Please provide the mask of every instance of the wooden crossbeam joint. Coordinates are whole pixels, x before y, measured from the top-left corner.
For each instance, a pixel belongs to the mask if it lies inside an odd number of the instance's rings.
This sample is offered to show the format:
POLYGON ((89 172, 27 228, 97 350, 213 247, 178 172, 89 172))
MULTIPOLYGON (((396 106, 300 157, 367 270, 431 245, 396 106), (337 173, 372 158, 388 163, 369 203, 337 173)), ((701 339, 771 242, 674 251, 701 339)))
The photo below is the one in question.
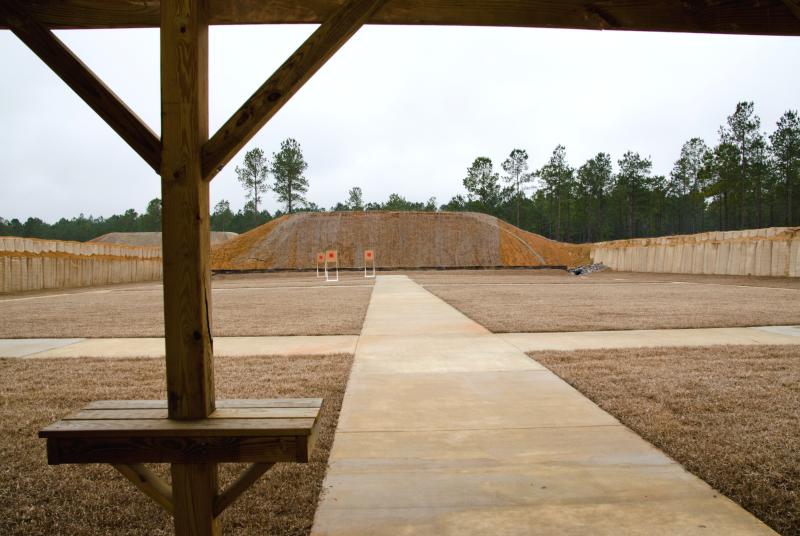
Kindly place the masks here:
POLYGON ((161 141, 157 135, 60 40, 49 29, 37 22, 24 5, 16 0, 4 0, 0 5, 0 13, 11 31, 47 65, 89 106, 146 161, 149 166, 159 173, 161 164, 161 141))
POLYGON ((799 21, 800 19, 800 0, 783 0, 784 5, 790 10, 799 21))
POLYGON ((172 491, 171 486, 166 483, 145 466, 141 464, 113 464, 111 465, 130 481, 139 489, 151 498, 169 513, 172 514, 174 510, 172 491))
POLYGON ((215 497, 213 507, 213 516, 217 517, 265 473, 275 464, 269 463, 253 463, 233 482, 221 493, 215 497))
POLYGON ((204 178, 211 180, 224 166, 282 107, 356 32, 380 7, 386 0, 346 0, 275 72, 231 117, 203 146, 202 171, 204 178))

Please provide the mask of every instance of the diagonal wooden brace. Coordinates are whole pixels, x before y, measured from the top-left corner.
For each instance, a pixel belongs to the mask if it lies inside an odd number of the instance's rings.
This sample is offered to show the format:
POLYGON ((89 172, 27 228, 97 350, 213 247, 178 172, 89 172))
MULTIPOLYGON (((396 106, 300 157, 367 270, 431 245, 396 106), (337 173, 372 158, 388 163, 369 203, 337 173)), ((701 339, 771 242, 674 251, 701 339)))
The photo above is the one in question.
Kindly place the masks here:
POLYGON ((280 109, 356 32, 379 8, 386 0, 346 0, 275 72, 204 145, 202 159, 202 175, 208 180, 218 173, 224 166, 280 109))
POLYGON ((161 139, 110 89, 60 40, 48 29, 36 21, 22 4, 16 0, 3 0, 0 4, 0 15, 14 34, 24 43, 120 136, 159 174, 161 165, 161 139))
POLYGON ((142 464, 111 464, 116 469, 139 489, 151 498, 161 506, 169 513, 173 514, 173 499, 171 486, 166 483, 159 477, 142 464))
POLYGON ((244 472, 221 493, 215 498, 213 506, 213 516, 217 517, 245 491, 263 475, 267 471, 275 464, 269 463, 254 463, 247 468, 244 472))

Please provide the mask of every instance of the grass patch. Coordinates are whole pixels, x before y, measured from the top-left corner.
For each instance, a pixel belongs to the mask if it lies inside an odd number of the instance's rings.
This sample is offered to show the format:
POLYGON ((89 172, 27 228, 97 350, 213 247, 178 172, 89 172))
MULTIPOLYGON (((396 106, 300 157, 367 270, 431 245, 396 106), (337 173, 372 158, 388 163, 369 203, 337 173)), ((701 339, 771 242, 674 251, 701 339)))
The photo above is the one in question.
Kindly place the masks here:
POLYGON ((626 425, 779 532, 786 535, 800 535, 800 364, 800 349, 796 346, 714 346, 710 347, 592 350, 569 352, 532 352, 530 356, 552 370, 626 425))
MULTIPOLYGON (((36 437, 38 430, 93 400, 165 398, 165 373, 163 360, 140 359, 136 360, 70 359, 38 360, 0 359, 0 477, 0 535, 58 534, 81 535, 173 535, 172 518, 107 464, 46 466, 45 441, 36 437)), ((304 535, 310 532, 352 358, 348 354, 319 357, 274 358, 270 357, 218 358, 214 361, 217 398, 323 397, 324 401, 317 447, 309 464, 277 464, 221 515, 224 534, 247 535, 304 535)), ((220 468, 220 481, 223 486, 237 476, 245 464, 222 464, 220 468)), ((168 481, 168 465, 151 466, 168 481)))
MULTIPOLYGON (((340 335, 356 335, 360 333, 372 291, 372 284, 364 284, 359 281, 327 284, 316 279, 313 272, 298 278, 279 277, 268 274, 229 276, 214 282, 211 305, 214 336, 340 335)), ((163 337, 163 294, 160 286, 149 285, 112 287, 46 294, 10 296, 0 300, 0 338, 139 337, 163 337)))
MULTIPOLYGON (((800 324, 800 295, 797 290, 780 288, 742 287, 731 285, 721 285, 662 282, 615 282, 611 280, 592 277, 582 279, 571 276, 577 284, 474 284, 446 285, 426 284, 425 288, 493 332, 548 332, 649 329, 731 327, 800 324)), ((473 283, 481 283, 481 278, 475 277, 473 283)))

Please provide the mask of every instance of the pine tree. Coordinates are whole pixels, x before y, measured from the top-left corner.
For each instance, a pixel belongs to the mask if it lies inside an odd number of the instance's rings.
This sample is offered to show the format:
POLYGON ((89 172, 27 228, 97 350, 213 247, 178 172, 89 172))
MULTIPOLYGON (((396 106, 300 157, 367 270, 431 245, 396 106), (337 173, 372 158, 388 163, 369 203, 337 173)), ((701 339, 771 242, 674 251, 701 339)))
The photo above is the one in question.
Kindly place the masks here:
POLYGON ((285 205, 287 213, 292 213, 298 205, 306 205, 307 201, 304 195, 307 191, 309 186, 308 180, 304 175, 308 165, 303 156, 300 144, 292 138, 288 138, 281 143, 280 151, 273 154, 271 170, 274 180, 273 190, 277 195, 277 201, 285 205))

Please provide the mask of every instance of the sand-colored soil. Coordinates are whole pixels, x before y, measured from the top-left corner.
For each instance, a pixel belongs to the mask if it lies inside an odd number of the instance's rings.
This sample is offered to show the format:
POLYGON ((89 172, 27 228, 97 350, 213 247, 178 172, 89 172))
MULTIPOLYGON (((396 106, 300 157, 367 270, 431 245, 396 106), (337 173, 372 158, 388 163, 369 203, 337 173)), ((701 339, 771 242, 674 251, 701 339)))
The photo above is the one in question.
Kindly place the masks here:
POLYGON ((534 266, 572 266, 589 262, 589 247, 556 242, 535 234, 524 231, 486 214, 438 212, 395 212, 370 211, 358 212, 302 213, 278 218, 213 248, 212 255, 212 268, 217 270, 284 269, 314 268, 316 252, 332 249, 338 250, 340 267, 363 267, 363 250, 370 249, 375 251, 376 266, 384 268, 534 266))
MULTIPOLYGON (((212 299, 212 327, 214 336, 321 335, 351 335, 360 333, 371 292, 371 283, 365 283, 363 278, 344 279, 337 284, 317 282, 311 273, 296 278, 268 276, 259 277, 229 278, 213 284, 212 299)), ((7 297, 0 301, 0 338, 120 337, 163 337, 163 297, 160 285, 149 284, 46 294, 7 297)))
POLYGON ((532 357, 552 370, 636 432, 784 535, 800 535, 800 432, 800 351, 797 346, 714 347, 637 349, 530 353, 532 357))
POLYGON ((457 283, 449 284, 446 277, 439 279, 416 277, 431 292, 494 332, 543 332, 752 326, 769 325, 791 325, 800 323, 800 291, 793 288, 774 288, 755 286, 742 287, 732 284, 713 284, 707 280, 703 282, 673 282, 668 279, 652 281, 652 274, 612 274, 585 277, 546 275, 540 278, 495 280, 490 285, 482 277, 463 275, 453 279, 457 283))
MULTIPOLYGON (((114 536, 173 535, 172 518, 107 464, 46 466, 45 442, 35 436, 39 429, 93 400, 166 398, 164 365, 162 360, 106 360, 88 359, 35 361, 12 359, 0 361, 0 482, 0 534, 11 536, 33 535, 114 536)), ((322 397, 321 431, 312 460, 307 464, 278 464, 222 514, 222 530, 225 535, 303 535, 309 533, 326 466, 352 357, 339 355, 309 358, 218 358, 214 364, 218 398, 322 397)), ((221 485, 226 485, 244 469, 244 464, 222 464, 220 468, 221 485)), ((153 466, 165 479, 169 479, 167 465, 153 466)))

